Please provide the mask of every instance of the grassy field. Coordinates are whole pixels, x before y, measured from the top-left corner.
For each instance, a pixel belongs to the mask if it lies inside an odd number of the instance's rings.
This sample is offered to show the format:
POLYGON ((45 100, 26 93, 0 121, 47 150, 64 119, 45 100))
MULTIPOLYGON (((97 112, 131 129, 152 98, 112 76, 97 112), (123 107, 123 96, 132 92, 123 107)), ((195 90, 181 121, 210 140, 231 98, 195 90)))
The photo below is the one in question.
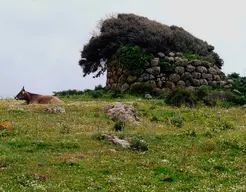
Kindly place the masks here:
POLYGON ((141 100, 136 98, 108 100, 74 97, 65 99, 63 106, 67 113, 47 113, 42 111, 48 105, 24 105, 21 101, 7 100, 0 100, 0 122, 9 121, 13 123, 14 127, 13 131, 9 133, 4 129, 0 129, 0 191, 65 191, 109 191, 113 192, 130 191, 217 191, 227 192, 246 191, 246 110, 238 108, 209 108, 205 107, 189 108, 184 107, 178 108, 173 108, 166 105, 160 100, 141 100), (142 123, 136 124, 126 124, 124 130, 120 132, 114 132, 113 127, 115 123, 106 116, 103 111, 104 104, 120 101, 135 105, 142 123), (140 138, 147 142, 148 150, 143 152, 122 148, 102 139, 101 135, 107 133, 113 133, 123 138, 140 138))

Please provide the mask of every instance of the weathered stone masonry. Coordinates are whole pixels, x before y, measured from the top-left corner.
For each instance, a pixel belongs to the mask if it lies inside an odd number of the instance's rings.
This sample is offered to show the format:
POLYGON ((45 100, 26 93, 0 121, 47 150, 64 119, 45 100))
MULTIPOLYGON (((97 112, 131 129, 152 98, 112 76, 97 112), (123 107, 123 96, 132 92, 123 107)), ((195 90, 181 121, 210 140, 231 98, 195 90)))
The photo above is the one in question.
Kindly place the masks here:
POLYGON ((183 57, 181 53, 175 53, 170 52, 168 56, 166 56, 162 53, 158 53, 158 57, 154 58, 150 63, 146 63, 140 71, 142 72, 138 75, 130 75, 129 70, 121 68, 119 63, 117 60, 113 60, 109 63, 107 71, 107 78, 106 87, 110 89, 120 89, 124 91, 128 90, 132 86, 137 83, 141 82, 150 83, 155 87, 161 89, 166 88, 173 89, 178 86, 183 86, 191 88, 197 87, 201 85, 217 84, 226 86, 230 86, 228 81, 222 80, 220 75, 222 71, 215 65, 206 61, 203 61, 195 59, 188 59, 183 57), (165 58, 170 63, 174 66, 174 72, 168 75, 165 73, 161 72, 160 62, 160 58, 165 58))

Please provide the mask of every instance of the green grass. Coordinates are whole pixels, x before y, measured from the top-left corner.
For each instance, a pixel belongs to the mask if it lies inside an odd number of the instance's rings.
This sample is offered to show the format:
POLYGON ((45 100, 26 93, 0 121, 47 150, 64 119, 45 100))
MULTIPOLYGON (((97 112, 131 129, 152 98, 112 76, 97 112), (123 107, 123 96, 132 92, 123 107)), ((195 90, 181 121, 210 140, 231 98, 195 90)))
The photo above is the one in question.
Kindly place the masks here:
POLYGON ((128 96, 123 98, 105 99, 86 97, 73 96, 63 99, 66 113, 58 114, 41 112, 48 105, 24 105, 20 102, 12 100, 0 100, 0 122, 8 120, 13 123, 14 129, 12 134, 0 129, 0 191, 140 191, 245 191, 246 171, 246 121, 245 110, 238 108, 227 109, 202 107, 192 108, 183 107, 175 108, 167 106, 160 100, 146 100, 128 96), (116 101, 135 104, 142 122, 135 125, 126 123, 122 132, 113 132, 114 124, 103 112, 104 105, 116 101), (103 133, 115 133, 122 138, 127 137, 140 138, 147 142, 148 151, 140 151, 124 149, 100 138, 103 133), (177 126, 172 120, 178 117, 182 120, 182 127, 177 126))

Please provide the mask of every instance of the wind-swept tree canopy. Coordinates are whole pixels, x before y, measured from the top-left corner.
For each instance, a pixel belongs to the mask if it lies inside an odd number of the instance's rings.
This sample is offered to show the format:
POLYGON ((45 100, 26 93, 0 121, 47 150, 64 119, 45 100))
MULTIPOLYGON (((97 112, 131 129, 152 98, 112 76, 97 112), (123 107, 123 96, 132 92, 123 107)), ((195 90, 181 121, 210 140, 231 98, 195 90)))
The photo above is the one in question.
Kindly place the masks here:
POLYGON ((214 48, 213 46, 202 40, 195 37, 191 34, 180 27, 174 26, 168 26, 144 17, 139 16, 132 14, 118 14, 118 17, 112 17, 103 21, 100 30, 100 35, 91 37, 90 41, 85 45, 81 53, 81 59, 79 63, 83 70, 84 76, 92 73, 96 73, 95 77, 98 77, 106 71, 108 61, 111 57, 123 45, 137 45, 142 48, 146 49, 150 53, 155 54, 159 52, 162 52, 166 54, 170 52, 178 52, 201 55, 201 56, 205 57, 215 64, 220 68, 223 66, 223 60, 219 57, 217 53, 213 52, 214 48))

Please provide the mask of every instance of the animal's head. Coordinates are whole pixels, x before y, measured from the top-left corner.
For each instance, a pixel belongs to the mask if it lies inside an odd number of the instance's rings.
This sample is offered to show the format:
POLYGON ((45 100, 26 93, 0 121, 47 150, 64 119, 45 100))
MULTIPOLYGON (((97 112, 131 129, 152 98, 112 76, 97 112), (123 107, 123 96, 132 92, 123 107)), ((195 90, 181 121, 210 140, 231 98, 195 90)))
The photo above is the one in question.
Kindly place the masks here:
POLYGON ((15 97, 16 100, 25 100, 27 97, 27 93, 24 88, 24 85, 23 88, 21 90, 15 97))

